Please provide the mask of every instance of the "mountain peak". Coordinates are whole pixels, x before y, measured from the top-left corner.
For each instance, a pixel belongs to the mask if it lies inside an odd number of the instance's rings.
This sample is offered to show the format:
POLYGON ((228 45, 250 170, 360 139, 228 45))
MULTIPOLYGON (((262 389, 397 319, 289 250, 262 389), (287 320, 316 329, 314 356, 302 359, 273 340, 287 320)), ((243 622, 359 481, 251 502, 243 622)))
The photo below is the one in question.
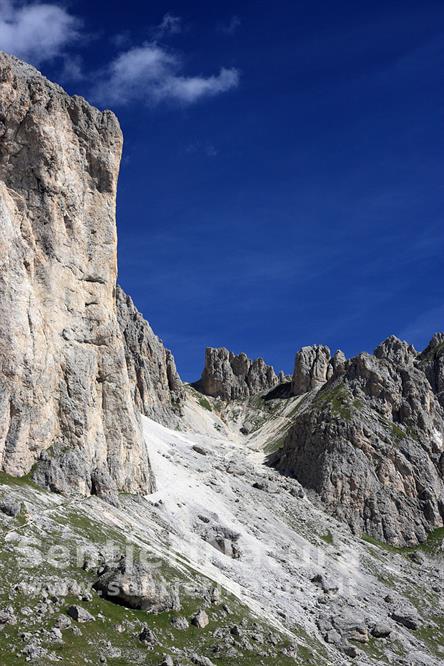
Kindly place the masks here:
POLYGON ((244 353, 236 354, 224 347, 218 348, 207 347, 205 354, 205 366, 200 380, 195 385, 202 393, 214 397, 219 397, 225 400, 242 399, 272 389, 280 382, 272 366, 266 364, 262 357, 252 360, 244 353))

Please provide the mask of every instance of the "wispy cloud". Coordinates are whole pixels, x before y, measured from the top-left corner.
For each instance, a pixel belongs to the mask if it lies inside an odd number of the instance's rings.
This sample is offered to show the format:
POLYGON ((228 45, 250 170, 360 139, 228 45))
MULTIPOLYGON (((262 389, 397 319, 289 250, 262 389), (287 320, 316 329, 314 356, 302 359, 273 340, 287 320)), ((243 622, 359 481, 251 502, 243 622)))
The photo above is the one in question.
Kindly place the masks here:
POLYGON ((234 15, 229 21, 225 23, 221 23, 219 27, 220 31, 230 36, 235 34, 241 25, 241 21, 238 16, 234 15))
POLYGON ((181 17, 166 13, 163 17, 161 23, 152 30, 153 39, 161 39, 167 35, 176 34, 182 32, 182 21, 181 17))
POLYGON ((202 154, 209 158, 215 157, 220 153, 214 144, 210 142, 205 142, 197 141, 188 144, 185 148, 185 154, 202 154))
POLYGON ((83 66, 83 61, 80 55, 70 55, 69 57, 65 57, 63 67, 61 74, 61 80, 63 81, 78 82, 84 80, 86 77, 83 66))
POLYGON ((107 69, 100 85, 95 88, 94 96, 99 103, 121 105, 140 100, 152 105, 164 102, 174 102, 184 105, 190 105, 204 98, 218 95, 238 86, 240 73, 234 68, 221 68, 218 74, 207 76, 188 76, 181 73, 183 63, 180 57, 154 42, 132 48, 122 53, 113 60, 107 69))
POLYGON ((12 0, 0 0, 0 49, 8 52, 37 64, 51 59, 61 54, 66 46, 79 38, 80 21, 66 10, 58 5, 49 3, 29 3, 25 4, 12 0))

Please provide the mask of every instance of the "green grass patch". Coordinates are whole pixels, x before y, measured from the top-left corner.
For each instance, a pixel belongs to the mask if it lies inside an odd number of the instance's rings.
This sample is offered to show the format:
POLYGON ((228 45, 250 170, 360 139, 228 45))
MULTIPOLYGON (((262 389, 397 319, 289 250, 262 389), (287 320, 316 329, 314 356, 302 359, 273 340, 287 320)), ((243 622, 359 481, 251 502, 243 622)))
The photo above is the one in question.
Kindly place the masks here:
POLYGON ((212 411, 212 407, 209 401, 204 397, 200 397, 198 400, 199 405, 205 409, 211 412, 212 411))
POLYGON ((4 472, 0 472, 0 485, 5 485, 13 487, 29 487, 40 491, 41 492, 45 492, 44 488, 33 481, 32 476, 32 470, 25 475, 21 476, 13 476, 8 474, 4 472))
POLYGON ((406 438, 407 437, 407 433, 398 425, 397 424, 392 422, 390 425, 391 433, 394 439, 398 442, 406 438))
POLYGON ((328 405, 329 405, 333 415, 338 416, 349 422, 352 417, 353 411, 362 409, 362 402, 358 399, 354 399, 352 395, 344 385, 340 383, 332 387, 325 387, 319 391, 314 400, 314 405, 323 408, 328 405))
POLYGON ((427 540, 424 543, 409 547, 399 547, 379 540, 372 536, 364 533, 361 538, 366 542, 388 552, 407 555, 414 552, 424 552, 428 554, 436 556, 444 554, 442 547, 444 539, 444 527, 442 528, 438 528, 429 533, 427 540))
POLYGON ((436 615, 428 618, 426 624, 415 631, 415 636, 424 643, 428 650, 435 656, 442 659, 444 664, 444 616, 440 615, 436 615))

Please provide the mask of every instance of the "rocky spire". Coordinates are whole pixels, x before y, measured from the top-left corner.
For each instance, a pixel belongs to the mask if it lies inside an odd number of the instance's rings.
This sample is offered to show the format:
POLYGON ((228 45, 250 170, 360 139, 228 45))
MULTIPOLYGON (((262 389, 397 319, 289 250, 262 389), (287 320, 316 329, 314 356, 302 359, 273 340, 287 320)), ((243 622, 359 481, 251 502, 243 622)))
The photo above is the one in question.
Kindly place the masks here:
POLYGON ((338 350, 332 359, 330 350, 327 346, 319 345, 302 347, 296 356, 293 376, 292 381, 292 391, 293 395, 299 395, 320 387, 327 382, 334 372, 340 368, 344 364, 346 360, 342 351, 338 350))
POLYGON ((214 397, 220 397, 226 400, 241 399, 270 390, 280 382, 272 366, 267 365, 262 358, 252 360, 244 353, 237 355, 225 348, 207 348, 205 355, 205 365, 201 379, 195 386, 205 394, 214 397))

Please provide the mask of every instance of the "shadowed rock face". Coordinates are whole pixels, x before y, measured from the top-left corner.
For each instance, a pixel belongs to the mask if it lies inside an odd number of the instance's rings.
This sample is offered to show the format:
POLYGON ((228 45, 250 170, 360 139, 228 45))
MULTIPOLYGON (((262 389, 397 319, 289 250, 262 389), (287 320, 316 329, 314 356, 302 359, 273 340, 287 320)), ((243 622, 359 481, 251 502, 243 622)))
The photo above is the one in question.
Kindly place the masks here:
POLYGON ((121 288, 117 287, 116 296, 118 321, 124 338, 127 367, 135 404, 139 412, 167 426, 172 426, 181 413, 181 406, 185 396, 183 386, 177 371, 173 355, 162 343, 136 308, 132 300, 121 288))
POLYGON ((250 360, 244 353, 237 355, 224 348, 207 348, 205 356, 205 366, 201 379, 195 386, 206 395, 220 397, 225 400, 242 399, 271 389, 279 383, 279 379, 273 368, 265 363, 263 359, 250 360))
POLYGON ((115 196, 123 136, 112 112, 100 112, 78 97, 71 97, 31 67, 2 52, 0 60, 0 467, 11 475, 25 475, 37 460, 36 479, 55 490, 66 492, 71 489, 87 494, 99 488, 111 491, 148 492, 152 487, 152 478, 127 369, 124 341, 116 315, 116 245, 115 196))
POLYGON ((431 529, 443 526, 444 510, 444 411, 438 399, 442 395, 440 382, 442 363, 440 346, 442 338, 436 335, 424 354, 418 355, 412 346, 392 336, 376 349, 374 355, 361 354, 340 366, 320 389, 307 394, 306 404, 295 420, 275 461, 280 470, 297 478, 301 484, 316 491, 327 510, 348 523, 356 533, 366 532, 378 538, 400 545, 414 544, 425 539, 431 529))
POLYGON ((425 374, 441 404, 444 408, 444 333, 436 333, 433 337, 428 346, 420 356, 418 360, 418 364, 425 374))

